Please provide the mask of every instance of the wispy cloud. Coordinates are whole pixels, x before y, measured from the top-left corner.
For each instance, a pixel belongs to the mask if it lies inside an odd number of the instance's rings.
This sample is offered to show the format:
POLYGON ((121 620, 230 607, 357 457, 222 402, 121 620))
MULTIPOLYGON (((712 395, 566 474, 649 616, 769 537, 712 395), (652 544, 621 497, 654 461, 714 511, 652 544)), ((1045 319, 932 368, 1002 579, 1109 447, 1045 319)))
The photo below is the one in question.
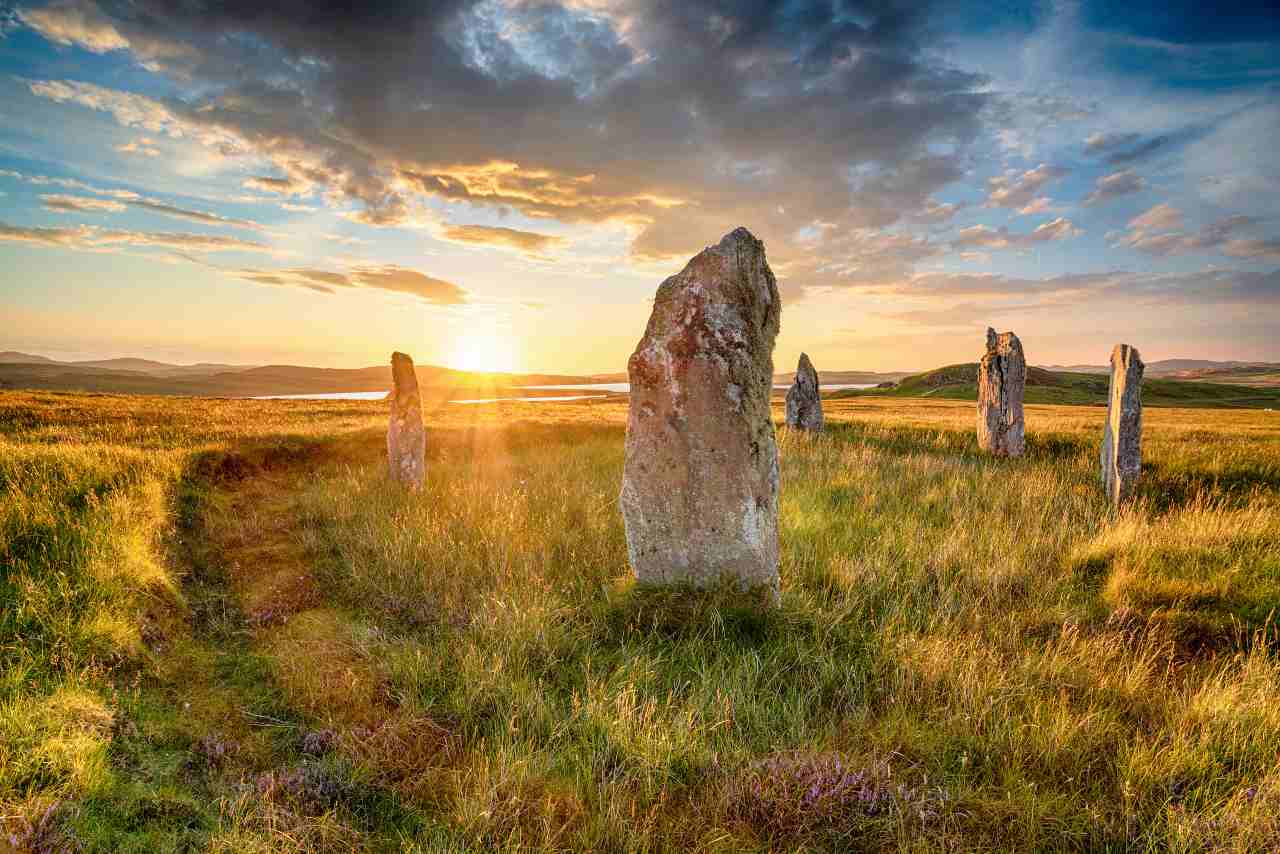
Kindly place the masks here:
POLYGON ((235 251, 271 254, 285 254, 265 244, 233 237, 176 232, 144 232, 120 229, 107 229, 84 225, 63 228, 51 227, 24 227, 0 223, 0 240, 44 246, 90 251, 109 251, 124 247, 155 247, 187 252, 206 253, 235 251))
POLYGON ((61 194, 40 195, 43 206, 50 211, 71 213, 92 212, 122 212, 127 208, 124 203, 111 199, 72 196, 61 194))
POLYGON ((411 295, 427 303, 444 306, 465 304, 467 300, 465 290, 454 283, 427 275, 413 269, 388 264, 355 266, 341 272, 311 268, 253 269, 232 271, 231 275, 260 284, 298 287, 331 295, 342 289, 373 289, 411 295))
POLYGON ((568 241, 561 237, 503 227, 495 227, 479 225, 447 225, 441 229, 440 236, 446 240, 459 243, 512 249, 526 255, 537 257, 544 257, 551 251, 564 247, 568 241))

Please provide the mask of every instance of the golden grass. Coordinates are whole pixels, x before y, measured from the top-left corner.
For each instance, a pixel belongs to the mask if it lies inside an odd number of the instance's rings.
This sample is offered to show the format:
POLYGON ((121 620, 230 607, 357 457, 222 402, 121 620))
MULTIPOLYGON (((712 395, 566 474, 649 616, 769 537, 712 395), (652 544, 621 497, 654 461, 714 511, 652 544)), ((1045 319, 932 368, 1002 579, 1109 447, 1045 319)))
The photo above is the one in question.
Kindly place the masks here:
POLYGON ((1264 410, 1147 410, 1144 481, 1131 505, 1112 513, 1095 483, 1101 408, 1028 406, 1029 452, 1022 460, 990 460, 975 450, 972 403, 854 398, 828 403, 826 436, 782 435, 783 607, 764 615, 722 592, 696 596, 633 588, 617 506, 624 403, 447 405, 430 412, 428 486, 406 495, 384 478, 382 405, 362 402, 214 401, 0 393, 0 550, 8 608, 0 625, 0 811, 14 828, 61 799, 48 825, 92 848, 251 850, 904 850, 1150 850, 1246 852, 1280 847, 1280 660, 1273 612, 1280 599, 1280 421, 1264 410))

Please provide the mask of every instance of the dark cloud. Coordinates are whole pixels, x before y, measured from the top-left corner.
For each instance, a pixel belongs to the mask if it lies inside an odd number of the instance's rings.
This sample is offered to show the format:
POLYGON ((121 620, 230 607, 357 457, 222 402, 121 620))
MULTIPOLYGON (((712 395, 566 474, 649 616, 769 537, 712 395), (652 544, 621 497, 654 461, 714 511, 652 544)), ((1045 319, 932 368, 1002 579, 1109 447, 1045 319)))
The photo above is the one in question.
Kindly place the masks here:
POLYGON ((825 0, 543 2, 491 3, 471 2, 328 4, 234 0, 196 5, 142 0, 67 0, 26 22, 49 37, 104 50, 124 49, 201 94, 187 101, 157 101, 66 81, 36 81, 36 94, 111 112, 122 123, 148 132, 195 138, 232 157, 247 152, 270 161, 279 174, 246 182, 253 189, 292 194, 316 192, 333 205, 354 205, 353 219, 388 226, 412 220, 425 197, 457 200, 571 222, 623 221, 635 227, 634 255, 658 259, 690 254, 741 223, 769 242, 771 259, 800 260, 796 232, 815 223, 830 224, 831 245, 805 246, 836 265, 857 260, 839 257, 834 237, 850 229, 891 227, 965 172, 969 146, 982 129, 985 79, 938 60, 928 5, 879 0, 838 4, 825 0))
POLYGON ((1166 133, 1147 136, 1136 133, 1094 133, 1085 140, 1085 152, 1100 157, 1112 165, 1122 165, 1140 162, 1172 151, 1205 136, 1222 117, 1217 119, 1198 123, 1166 133))

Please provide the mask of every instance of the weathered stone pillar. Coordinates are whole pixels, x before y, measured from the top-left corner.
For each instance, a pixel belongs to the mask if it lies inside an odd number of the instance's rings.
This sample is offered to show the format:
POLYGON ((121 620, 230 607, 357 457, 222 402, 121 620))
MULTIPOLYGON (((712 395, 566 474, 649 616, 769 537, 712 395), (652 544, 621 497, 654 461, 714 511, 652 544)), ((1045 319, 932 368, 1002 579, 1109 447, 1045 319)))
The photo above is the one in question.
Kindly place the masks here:
POLYGON ((692 259, 682 272, 667 279, 659 288, 644 335, 629 361, 630 401, 624 473, 620 499, 631 562, 639 582, 649 584, 689 584, 704 588, 730 577, 742 589, 770 587, 776 600, 779 555, 778 530, 779 464, 770 409, 773 345, 780 326, 780 297, 761 242, 740 227, 692 259))
POLYGON ((794 381, 786 396, 785 423, 790 428, 815 432, 824 430, 824 419, 820 395, 818 375, 807 354, 801 352, 794 381))
POLYGON ((412 359, 404 353, 394 352, 391 359, 392 367, 393 387, 388 397, 390 404, 390 415, 387 436, 388 461, 391 478, 414 490, 422 486, 425 475, 425 433, 419 389, 412 359))
POLYGON ((1137 350, 1126 344, 1117 344, 1112 351, 1108 413, 1101 450, 1101 476, 1106 495, 1113 505, 1118 505, 1131 494, 1139 478, 1141 469, 1142 383, 1145 366, 1137 350))
POLYGON ((977 430, 979 448, 1000 456, 1020 456, 1025 447, 1023 403, 1026 374, 1026 365, 1020 341, 1014 333, 1008 332, 997 335, 993 329, 987 328, 987 349, 979 364, 977 430))

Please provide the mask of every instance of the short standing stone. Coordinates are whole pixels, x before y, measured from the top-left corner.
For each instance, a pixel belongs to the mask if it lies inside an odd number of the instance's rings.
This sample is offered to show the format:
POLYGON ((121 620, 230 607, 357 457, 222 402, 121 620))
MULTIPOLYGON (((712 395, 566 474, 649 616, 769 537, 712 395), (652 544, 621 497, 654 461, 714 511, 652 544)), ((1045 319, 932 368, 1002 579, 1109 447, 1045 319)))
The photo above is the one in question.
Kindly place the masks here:
POLYGON ((393 389, 389 395, 390 415, 387 436, 388 460, 392 479, 413 489, 421 488, 425 475, 425 430, 423 425, 420 393, 412 359, 406 354, 395 352, 392 356, 393 389))
POLYGON ((822 431, 824 427, 824 419, 819 389, 818 375, 806 353, 801 353, 799 360, 794 381, 786 396, 785 423, 789 428, 817 432, 822 431))
POLYGON ((1117 344, 1113 350, 1111 357, 1112 368, 1107 419, 1101 451, 1101 471, 1103 484, 1108 500, 1117 505, 1130 495, 1140 476, 1142 413, 1141 389, 1145 366, 1137 350, 1126 344, 1117 344))
POLYGON ((692 259, 682 272, 667 279, 659 288, 644 336, 629 361, 630 399, 623 484, 620 498, 631 564, 640 583, 712 586, 729 577, 742 589, 768 587, 777 595, 779 550, 778 532, 779 464, 770 407, 773 345, 780 326, 780 301, 775 278, 767 263, 763 243, 741 227, 692 259))
POLYGON ((979 365, 977 433, 979 448, 1001 456, 1017 456, 1023 453, 1025 446, 1023 403, 1026 373, 1026 364, 1020 341, 1013 332, 997 333, 988 327, 986 352, 979 365))

